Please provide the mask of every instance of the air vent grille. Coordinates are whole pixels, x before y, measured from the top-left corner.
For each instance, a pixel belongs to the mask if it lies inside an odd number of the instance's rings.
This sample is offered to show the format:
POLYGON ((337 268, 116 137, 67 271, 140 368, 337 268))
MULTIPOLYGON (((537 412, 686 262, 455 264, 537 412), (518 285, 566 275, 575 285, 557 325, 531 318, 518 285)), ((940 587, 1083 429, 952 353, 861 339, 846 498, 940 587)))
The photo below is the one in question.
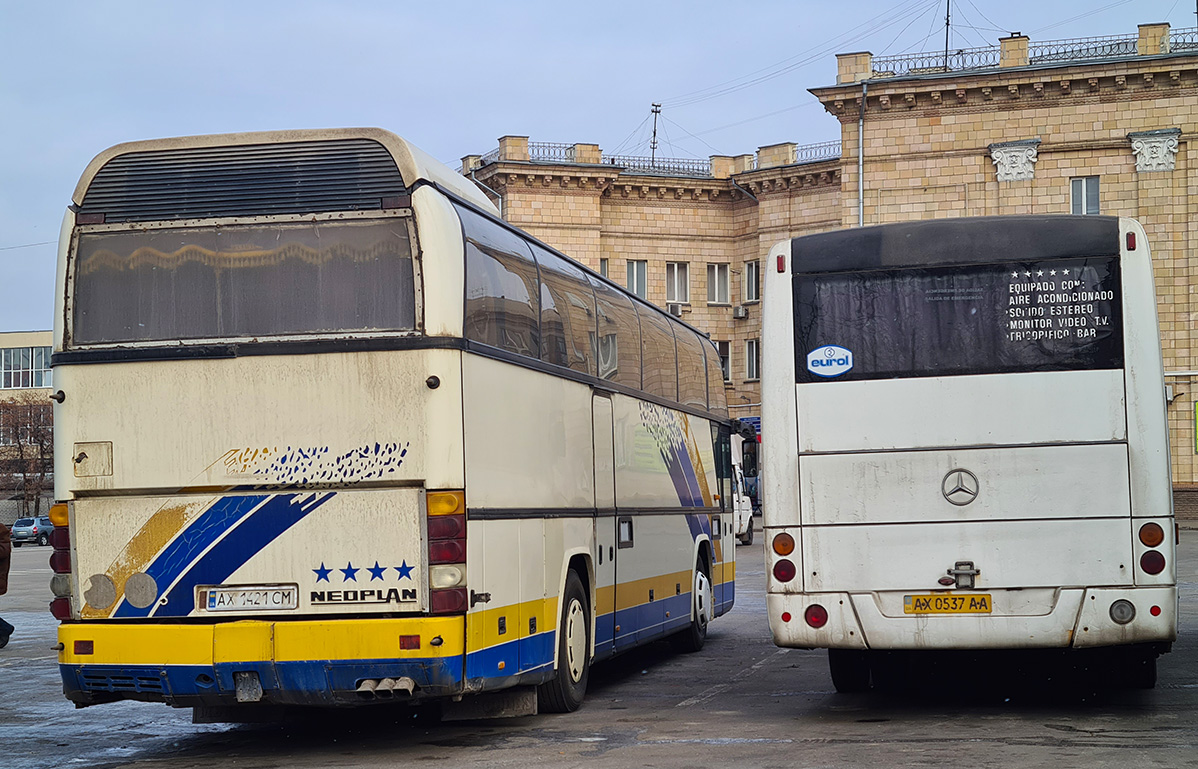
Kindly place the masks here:
POLYGON ((103 214, 107 223, 140 221, 381 209, 381 199, 405 194, 404 185, 392 156, 382 145, 370 139, 341 139, 337 140, 239 146, 207 147, 128 153, 105 163, 92 181, 79 208, 79 214, 103 214))

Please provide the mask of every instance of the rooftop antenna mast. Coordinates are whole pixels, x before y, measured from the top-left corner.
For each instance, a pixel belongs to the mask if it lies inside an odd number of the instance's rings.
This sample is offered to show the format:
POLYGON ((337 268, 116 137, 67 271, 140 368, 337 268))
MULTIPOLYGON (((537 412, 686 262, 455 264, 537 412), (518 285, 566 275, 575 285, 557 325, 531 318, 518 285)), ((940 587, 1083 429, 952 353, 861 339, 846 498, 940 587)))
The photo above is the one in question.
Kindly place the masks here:
POLYGON ((657 137, 657 119, 661 112, 661 103, 651 103, 651 109, 654 119, 652 139, 650 143, 651 151, 651 167, 655 167, 655 152, 658 146, 657 137))
POLYGON ((951 18, 951 0, 946 0, 945 37, 944 62, 944 70, 947 74, 949 70, 949 38, 951 18))

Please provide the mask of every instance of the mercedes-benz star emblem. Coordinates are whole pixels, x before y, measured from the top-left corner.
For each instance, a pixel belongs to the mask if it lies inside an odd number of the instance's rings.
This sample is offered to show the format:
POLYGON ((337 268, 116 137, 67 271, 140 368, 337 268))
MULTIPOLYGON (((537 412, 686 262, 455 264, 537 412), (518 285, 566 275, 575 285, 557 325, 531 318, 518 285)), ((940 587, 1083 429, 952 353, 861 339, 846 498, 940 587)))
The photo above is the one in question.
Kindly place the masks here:
POLYGON ((979 483, 976 477, 972 472, 962 469, 954 469, 947 473, 942 482, 942 492, 947 501, 954 505, 961 506, 967 505, 977 498, 979 491, 979 483))

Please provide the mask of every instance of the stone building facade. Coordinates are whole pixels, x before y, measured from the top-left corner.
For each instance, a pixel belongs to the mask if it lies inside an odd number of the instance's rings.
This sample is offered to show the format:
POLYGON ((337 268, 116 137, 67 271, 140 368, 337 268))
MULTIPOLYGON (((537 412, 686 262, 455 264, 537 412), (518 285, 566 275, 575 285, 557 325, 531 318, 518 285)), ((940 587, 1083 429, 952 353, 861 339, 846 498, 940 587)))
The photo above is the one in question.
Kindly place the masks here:
POLYGON ((1198 304, 1192 299, 1198 270, 1197 165, 1189 150, 1198 133, 1198 30, 1171 30, 1167 24, 1142 25, 1135 35, 1039 43, 1017 34, 986 48, 887 58, 861 53, 839 54, 837 84, 811 90, 842 127, 839 144, 762 146, 754 156, 714 157, 701 162, 605 156, 596 145, 547 145, 509 136, 490 155, 464 157, 462 171, 501 197, 505 218, 575 258, 628 286, 628 262, 644 261, 646 298, 664 306, 676 263, 688 263, 689 297, 676 308, 683 318, 729 347, 728 399, 734 416, 756 416, 759 393, 749 358, 760 335, 760 308, 745 288, 771 246, 784 238, 836 228, 936 217, 1080 212, 1137 217, 1151 237, 1166 371, 1173 399, 1168 407, 1175 483, 1198 488, 1198 446, 1194 423, 1198 398, 1198 304), (730 285, 726 301, 709 301, 709 274, 718 280, 725 264, 730 285))

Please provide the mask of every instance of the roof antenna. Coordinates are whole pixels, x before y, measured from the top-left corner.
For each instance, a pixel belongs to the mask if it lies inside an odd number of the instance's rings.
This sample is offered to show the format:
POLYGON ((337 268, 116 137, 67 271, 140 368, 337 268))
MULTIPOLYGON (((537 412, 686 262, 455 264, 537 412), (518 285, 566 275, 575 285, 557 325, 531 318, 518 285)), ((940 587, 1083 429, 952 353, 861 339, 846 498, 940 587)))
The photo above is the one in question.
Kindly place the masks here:
POLYGON ((657 119, 661 112, 661 103, 651 103, 651 112, 654 117, 653 132, 650 144, 651 150, 651 167, 655 167, 655 152, 658 145, 657 138, 657 119))
POLYGON ((946 0, 945 38, 944 61, 944 70, 947 74, 949 70, 949 41, 951 10, 951 0, 946 0))

